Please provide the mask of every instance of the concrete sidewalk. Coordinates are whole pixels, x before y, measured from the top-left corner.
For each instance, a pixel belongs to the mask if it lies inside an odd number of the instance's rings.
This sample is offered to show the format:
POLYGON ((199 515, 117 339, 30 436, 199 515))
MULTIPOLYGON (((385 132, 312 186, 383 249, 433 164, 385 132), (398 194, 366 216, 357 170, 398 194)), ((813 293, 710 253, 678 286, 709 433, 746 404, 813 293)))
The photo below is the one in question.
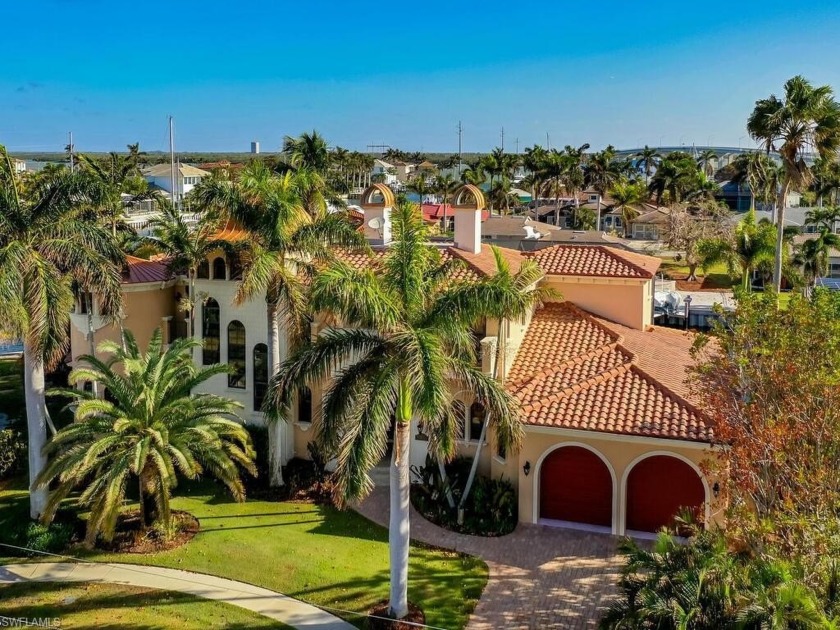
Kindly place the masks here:
POLYGON ((102 582, 179 592, 234 605, 263 615, 301 630, 353 630, 354 626, 314 606, 276 592, 244 583, 199 573, 149 566, 109 563, 29 563, 9 565, 0 565, 0 584, 32 581, 41 582, 102 582))

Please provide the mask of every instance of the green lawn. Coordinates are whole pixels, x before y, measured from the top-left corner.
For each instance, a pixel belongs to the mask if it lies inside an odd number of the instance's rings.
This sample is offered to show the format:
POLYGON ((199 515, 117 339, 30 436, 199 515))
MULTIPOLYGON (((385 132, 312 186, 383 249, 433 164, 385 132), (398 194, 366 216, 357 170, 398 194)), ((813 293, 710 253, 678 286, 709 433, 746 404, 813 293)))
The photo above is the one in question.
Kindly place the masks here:
MULTIPOLYGON (((704 281, 704 285, 708 285, 708 288, 713 288, 726 289, 740 284, 740 277, 730 275, 725 264, 719 263, 709 267, 705 272, 702 268, 697 268, 697 276, 704 281)), ((672 258, 664 258, 659 270, 669 279, 683 279, 688 275, 689 271, 688 266, 681 261, 676 261, 672 258)))
MULTIPOLYGON (((387 531, 351 511, 342 512, 329 507, 302 503, 253 501, 237 505, 210 483, 184 488, 172 507, 192 512, 201 522, 201 532, 188 544, 178 549, 146 556, 74 552, 94 559, 156 565, 213 574, 269 588, 318 605, 362 613, 378 601, 388 598, 388 558, 387 531)), ((428 624, 448 628, 460 628, 464 626, 487 581, 488 569, 481 559, 413 545, 409 573, 409 598, 425 610, 428 624)), ((27 495, 22 483, 15 483, 0 492, 0 540, 5 525, 26 516, 27 495)), ((351 614, 341 614, 357 625, 361 620, 351 614)))
POLYGON ((0 613, 5 617, 30 619, 58 619, 63 630, 96 628, 102 630, 129 628, 172 630, 246 629, 283 629, 289 626, 232 605, 203 599, 181 593, 131 587, 123 585, 92 583, 77 583, 69 584, 29 582, 0 586, 0 613))

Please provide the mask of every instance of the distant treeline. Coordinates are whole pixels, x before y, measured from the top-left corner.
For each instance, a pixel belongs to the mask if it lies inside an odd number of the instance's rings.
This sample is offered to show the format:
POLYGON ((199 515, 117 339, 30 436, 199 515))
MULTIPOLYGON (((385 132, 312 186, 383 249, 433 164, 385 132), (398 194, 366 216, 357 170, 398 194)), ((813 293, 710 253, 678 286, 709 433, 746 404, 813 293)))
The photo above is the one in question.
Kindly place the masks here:
MULTIPOLYGON (((276 159, 281 152, 263 152, 257 155, 246 152, 180 152, 176 156, 182 163, 199 164, 226 161, 232 163, 246 163, 256 159, 276 159)), ((48 162, 69 162, 69 155, 65 152, 11 152, 12 157, 24 160, 28 160, 48 162)), ((141 152, 140 161, 141 165, 152 165, 169 162, 169 153, 162 151, 153 151, 149 152, 141 152)), ((431 162, 438 164, 452 160, 456 153, 427 153, 423 152, 421 157, 431 162)), ((478 153, 463 153, 462 158, 465 164, 473 162, 484 154, 478 153)), ((106 156, 109 152, 82 152, 94 157, 106 156)), ((372 152, 364 152, 379 157, 383 154, 372 152)), ((119 151, 118 154, 127 155, 127 151, 119 151)))

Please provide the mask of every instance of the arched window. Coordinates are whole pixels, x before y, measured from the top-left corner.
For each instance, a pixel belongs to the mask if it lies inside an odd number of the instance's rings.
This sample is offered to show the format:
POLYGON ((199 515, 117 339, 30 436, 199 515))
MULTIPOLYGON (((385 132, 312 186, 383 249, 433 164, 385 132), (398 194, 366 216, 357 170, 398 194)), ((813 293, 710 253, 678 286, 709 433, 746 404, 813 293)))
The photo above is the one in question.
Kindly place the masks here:
POLYGON ((255 345, 253 352, 253 378, 254 382, 253 407, 254 411, 260 411, 262 407, 268 387, 268 374, 269 374, 267 345, 262 343, 255 345))
POLYGON ((469 437, 470 441, 479 441, 485 417, 485 409, 482 403, 476 401, 470 406, 469 429, 469 437))
POLYGON ((202 361, 203 365, 210 365, 220 363, 220 310, 218 302, 211 297, 203 304, 202 315, 202 324, 203 352, 202 361))
POLYGON ((465 432, 466 410, 465 404, 460 400, 454 400, 452 404, 452 412, 457 422, 456 439, 461 440, 465 440, 465 432))
POLYGON ((209 279, 209 262, 204 258, 199 264, 197 270, 197 279, 209 279))
POLYGON ((298 423, 311 423, 312 419, 312 394, 309 387, 303 387, 298 390, 298 423))
POLYGON ((228 376, 228 386, 232 388, 243 389, 246 387, 246 338, 245 327, 241 322, 234 320, 228 325, 228 354, 227 361, 231 371, 228 376))
POLYGON ((213 262, 213 280, 226 280, 226 266, 224 258, 220 257, 216 257, 213 262))

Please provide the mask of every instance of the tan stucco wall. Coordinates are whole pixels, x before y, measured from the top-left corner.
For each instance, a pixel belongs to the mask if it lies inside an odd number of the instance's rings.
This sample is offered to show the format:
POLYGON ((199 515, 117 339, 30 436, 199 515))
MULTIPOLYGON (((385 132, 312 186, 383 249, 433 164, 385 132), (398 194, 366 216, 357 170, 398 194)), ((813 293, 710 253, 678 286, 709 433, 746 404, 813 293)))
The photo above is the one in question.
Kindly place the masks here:
MULTIPOLYGON (((634 464, 645 455, 664 454, 680 456, 703 470, 704 464, 712 455, 708 448, 688 442, 681 444, 676 441, 648 439, 642 440, 631 438, 623 439, 619 436, 589 435, 585 432, 562 432, 558 430, 551 432, 539 432, 527 427, 523 446, 517 456, 507 458, 517 460, 516 480, 518 485, 520 522, 537 523, 538 513, 536 501, 541 460, 559 444, 579 444, 591 447, 609 463, 614 473, 614 500, 613 533, 624 534, 624 526, 626 477, 634 464), (530 462, 530 474, 526 476, 523 469, 526 462, 530 462)), ((709 500, 707 515, 711 522, 722 522, 722 505, 715 499, 711 490, 715 481, 701 474, 709 500)))
MULTIPOLYGON (((178 289, 174 286, 161 287, 161 283, 151 283, 147 285, 129 285, 131 288, 123 293, 125 319, 123 321, 123 327, 134 334, 140 348, 145 351, 155 329, 162 326, 164 317, 177 317, 177 307, 174 295, 178 289)), ((86 315, 72 315, 75 323, 71 323, 71 354, 74 366, 78 355, 89 354, 90 346, 86 334, 86 315)), ((104 340, 120 341, 120 331, 118 325, 108 324, 95 331, 94 340, 96 346, 104 340)))
POLYGON ((651 313, 652 307, 651 299, 652 281, 574 277, 554 277, 546 279, 547 285, 560 292, 563 300, 572 302, 583 309, 610 320, 640 330, 652 323, 651 313))

